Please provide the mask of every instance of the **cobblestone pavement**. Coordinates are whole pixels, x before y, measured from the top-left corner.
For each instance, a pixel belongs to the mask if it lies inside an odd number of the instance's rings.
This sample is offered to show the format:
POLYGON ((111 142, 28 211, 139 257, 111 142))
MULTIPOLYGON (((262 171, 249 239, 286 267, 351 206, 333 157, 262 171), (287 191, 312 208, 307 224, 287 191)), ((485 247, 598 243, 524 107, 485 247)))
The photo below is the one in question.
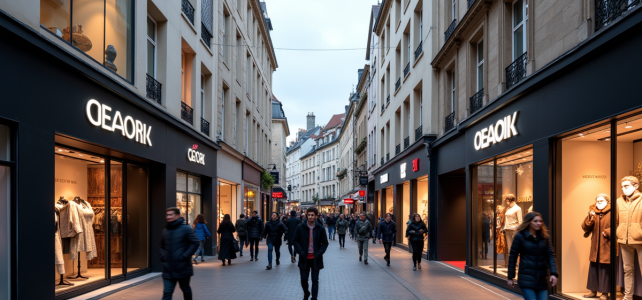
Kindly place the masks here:
MULTIPOLYGON (((424 261, 422 270, 412 271, 411 254, 394 246, 391 252, 391 266, 387 267, 383 259, 384 251, 382 245, 370 243, 369 266, 359 262, 356 242, 347 239, 345 249, 339 249, 338 236, 336 241, 332 241, 324 257, 325 267, 320 273, 320 286, 319 299, 393 299, 397 300, 412 299, 521 299, 518 295, 511 293, 465 275, 462 271, 439 262, 424 261)), ((195 266, 195 276, 190 280, 195 299, 303 299, 303 293, 300 286, 299 271, 296 264, 291 263, 286 244, 281 247, 282 254, 281 265, 274 265, 271 271, 264 270, 267 264, 267 249, 262 241, 258 262, 249 262, 249 255, 233 260, 231 266, 222 266, 221 262, 212 257, 207 258, 206 262, 195 266)), ((157 278, 113 294, 102 299, 126 300, 132 299, 161 299, 163 286, 162 279, 157 278)), ((177 285, 173 299, 183 299, 180 289, 177 285)))

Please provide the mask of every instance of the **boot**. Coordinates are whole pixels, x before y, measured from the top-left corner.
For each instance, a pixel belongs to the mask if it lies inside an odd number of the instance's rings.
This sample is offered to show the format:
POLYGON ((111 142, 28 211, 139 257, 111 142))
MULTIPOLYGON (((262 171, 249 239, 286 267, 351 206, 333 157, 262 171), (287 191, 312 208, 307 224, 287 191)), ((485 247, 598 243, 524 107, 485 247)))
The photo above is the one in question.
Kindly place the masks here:
POLYGON ((416 271, 417 270, 417 266, 415 264, 413 267, 413 271, 416 271))
POLYGON ((362 256, 360 254, 359 259, 359 261, 362 261, 362 256))
POLYGON ((368 261, 366 260, 364 260, 364 264, 367 265, 368 265, 368 261))
POLYGON ((280 263, 279 259, 276 259, 276 265, 280 265, 280 263))
POLYGON ((254 261, 254 257, 252 256, 251 255, 251 260, 249 261, 254 261))
POLYGON ((266 270, 271 270, 272 269, 272 265, 270 263, 267 267, 266 265, 266 270))
POLYGON ((583 296, 585 298, 598 298, 597 293, 596 291, 589 291, 591 292, 583 296))
POLYGON ((223 260, 222 265, 223 266, 225 266, 226 265, 225 260, 223 260))

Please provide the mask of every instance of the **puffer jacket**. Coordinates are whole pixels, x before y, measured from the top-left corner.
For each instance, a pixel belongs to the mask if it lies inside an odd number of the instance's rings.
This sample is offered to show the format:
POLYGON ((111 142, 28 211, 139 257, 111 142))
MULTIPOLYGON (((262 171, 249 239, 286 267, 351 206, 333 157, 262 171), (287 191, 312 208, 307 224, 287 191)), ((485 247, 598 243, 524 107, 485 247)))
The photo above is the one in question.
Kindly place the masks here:
POLYGON ((548 288, 549 269, 551 275, 558 276, 555 259, 555 255, 551 245, 550 239, 542 237, 539 231, 535 237, 527 230, 519 231, 515 236, 511 247, 508 265, 508 279, 514 279, 516 274, 515 271, 518 255, 520 259, 518 285, 521 288, 537 289, 539 290, 548 288))
POLYGON ((414 223, 416 222, 411 222, 407 227, 406 231, 406 235, 410 241, 420 241, 424 240, 424 237, 427 233, 427 228, 424 222, 422 221, 423 222, 414 223), (422 229, 423 229, 423 234, 418 231, 422 229), (410 232, 413 231, 412 233, 410 232))
POLYGON ((264 225, 263 223, 258 216, 253 216, 247 223, 247 227, 248 237, 251 238, 261 238, 262 233, 264 229, 264 225))
POLYGON ((205 239, 211 237, 211 234, 208 229, 205 223, 198 223, 194 225, 194 230, 199 240, 202 241, 207 240, 205 239))
POLYGON ((238 236, 247 236, 247 222, 249 222, 245 219, 239 219, 236 221, 235 228, 238 236))
POLYGON ((361 221, 359 218, 356 223, 355 228, 358 240, 366 240, 370 238, 371 236, 372 231, 373 227, 371 223, 366 219, 365 221, 361 221))
POLYGON ((175 221, 167 224, 165 229, 163 229, 160 251, 160 257, 163 267, 162 278, 169 279, 179 279, 193 276, 193 270, 191 258, 199 246, 200 242, 197 236, 191 226, 184 224, 185 220, 181 217, 175 221))
POLYGON ((395 236, 397 232, 397 227, 395 222, 391 220, 390 222, 384 221, 380 223, 379 224, 378 233, 377 237, 384 242, 393 242, 395 238, 395 236))
POLYGON ((336 223, 336 228, 337 234, 341 235, 345 235, 347 231, 348 225, 348 221, 344 219, 338 219, 336 223))
POLYGON ((617 199, 618 216, 616 225, 617 227, 616 231, 617 235, 618 243, 625 244, 642 244, 642 230, 641 226, 642 222, 642 195, 637 189, 630 198, 624 195, 623 195, 617 199))
POLYGON ((588 216, 586 217, 581 226, 585 233, 584 237, 591 236, 591 246, 589 258, 590 262, 596 262, 610 264, 610 248, 611 242, 610 238, 611 226, 611 207, 609 203, 604 209, 600 210, 593 204, 590 208, 588 216), (595 212, 595 216, 590 215, 591 210, 595 212))
POLYGON ((335 227, 337 220, 337 218, 335 217, 329 217, 326 219, 326 223, 328 227, 335 227))
POLYGON ((271 220, 266 223, 263 233, 263 237, 267 239, 266 240, 271 242, 274 245, 282 245, 282 240, 283 234, 287 232, 287 227, 283 223, 278 220, 271 220))

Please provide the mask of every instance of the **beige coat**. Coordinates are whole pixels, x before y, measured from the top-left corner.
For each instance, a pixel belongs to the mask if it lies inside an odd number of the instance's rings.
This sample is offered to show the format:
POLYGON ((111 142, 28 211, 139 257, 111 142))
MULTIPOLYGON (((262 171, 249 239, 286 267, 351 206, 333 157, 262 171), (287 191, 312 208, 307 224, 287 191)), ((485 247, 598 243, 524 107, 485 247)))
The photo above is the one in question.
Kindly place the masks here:
POLYGON ((623 195, 617 199, 617 207, 618 211, 617 218, 617 231, 616 229, 618 243, 625 244, 642 244, 642 230, 641 226, 642 220, 642 195, 637 189, 630 198, 624 195, 623 195))

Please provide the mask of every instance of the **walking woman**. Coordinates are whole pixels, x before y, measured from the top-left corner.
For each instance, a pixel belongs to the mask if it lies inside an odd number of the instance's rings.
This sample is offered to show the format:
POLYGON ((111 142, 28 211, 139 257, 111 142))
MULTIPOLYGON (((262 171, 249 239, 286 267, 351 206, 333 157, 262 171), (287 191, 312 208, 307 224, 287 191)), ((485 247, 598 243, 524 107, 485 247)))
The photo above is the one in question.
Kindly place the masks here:
POLYGON ((339 237, 339 240, 340 248, 345 248, 345 236, 349 225, 347 220, 345 220, 344 216, 342 213, 336 223, 336 231, 339 237))
POLYGON ((199 214, 194 221, 192 225, 193 229, 195 232, 200 242, 197 250, 193 258, 193 263, 198 264, 197 259, 200 253, 201 258, 200 262, 204 262, 204 245, 207 238, 211 237, 211 234, 206 226, 207 222, 205 220, 203 215, 199 214))
POLYGON ((222 261, 222 265, 225 266, 225 260, 227 260, 228 264, 231 265, 231 259, 237 259, 233 242, 234 238, 233 232, 236 232, 235 226, 233 224, 230 219, 230 214, 225 214, 222 222, 221 222, 217 231, 220 235, 220 247, 218 257, 218 259, 222 261))
POLYGON ((521 288, 524 299, 529 300, 543 300, 548 299, 548 281, 552 286, 556 285, 558 276, 554 254, 546 226, 544 225, 542 215, 536 212, 530 212, 524 217, 523 222, 517 227, 515 237, 511 246, 508 269, 508 286, 514 286, 515 270, 518 257, 520 257, 518 286, 521 288), (548 280, 548 273, 550 273, 550 279, 548 280))
POLYGON ((417 271, 417 268, 421 269, 421 256, 423 251, 425 240, 425 236, 427 233, 427 228, 425 224, 422 220, 420 214, 416 213, 412 217, 412 222, 407 226, 406 235, 407 236, 412 249, 413 271, 417 271))

